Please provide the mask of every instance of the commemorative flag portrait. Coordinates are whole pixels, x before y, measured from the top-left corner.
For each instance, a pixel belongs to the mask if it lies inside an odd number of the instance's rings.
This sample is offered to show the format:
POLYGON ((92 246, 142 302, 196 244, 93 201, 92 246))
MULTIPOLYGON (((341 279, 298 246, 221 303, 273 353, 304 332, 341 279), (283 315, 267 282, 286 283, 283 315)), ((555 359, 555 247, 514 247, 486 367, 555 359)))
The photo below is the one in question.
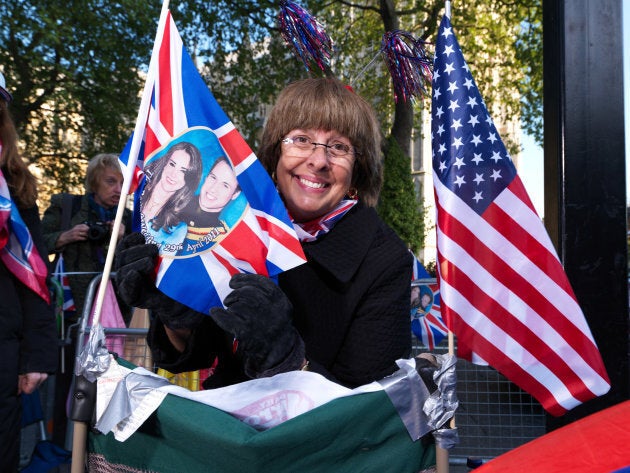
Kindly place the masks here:
POLYGON ((440 287, 442 316, 457 338, 458 357, 491 366, 536 398, 551 415, 561 415, 580 404, 609 391, 610 382, 599 351, 549 236, 530 199, 480 95, 453 31, 449 18, 445 15, 440 24, 435 52, 432 100, 432 133, 433 177, 437 214, 438 275, 440 287))
POLYGON ((143 232, 147 242, 158 246, 160 255, 155 285, 168 296, 200 312, 207 313, 210 308, 221 305, 224 298, 231 290, 229 283, 231 276, 239 272, 262 274, 273 279, 280 273, 305 262, 305 257, 286 210, 269 175, 233 124, 215 100, 185 48, 170 12, 164 8, 159 24, 136 129, 120 157, 126 180, 131 180, 130 189, 134 189, 134 230, 143 232))
POLYGON ((425 347, 432 351, 445 338, 448 333, 448 329, 442 319, 441 310, 440 292, 437 282, 432 283, 420 281, 413 281, 411 288, 411 312, 410 310, 412 332, 425 347))

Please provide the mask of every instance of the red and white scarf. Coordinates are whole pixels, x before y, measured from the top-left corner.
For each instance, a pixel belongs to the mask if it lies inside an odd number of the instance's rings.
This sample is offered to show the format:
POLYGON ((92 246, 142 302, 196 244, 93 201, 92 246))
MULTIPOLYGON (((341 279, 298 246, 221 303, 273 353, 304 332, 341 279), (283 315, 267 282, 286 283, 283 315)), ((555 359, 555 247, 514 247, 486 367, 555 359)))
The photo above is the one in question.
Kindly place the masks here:
POLYGON ((46 283, 47 269, 34 244, 30 233, 10 195, 8 185, 2 172, 0 169, 0 258, 8 269, 23 283, 48 303, 50 302, 50 294, 46 283))
POLYGON ((321 236, 329 232, 333 227, 358 201, 351 199, 343 200, 337 205, 335 209, 322 217, 305 223, 300 223, 292 222, 299 240, 302 242, 308 242, 317 240, 321 236))

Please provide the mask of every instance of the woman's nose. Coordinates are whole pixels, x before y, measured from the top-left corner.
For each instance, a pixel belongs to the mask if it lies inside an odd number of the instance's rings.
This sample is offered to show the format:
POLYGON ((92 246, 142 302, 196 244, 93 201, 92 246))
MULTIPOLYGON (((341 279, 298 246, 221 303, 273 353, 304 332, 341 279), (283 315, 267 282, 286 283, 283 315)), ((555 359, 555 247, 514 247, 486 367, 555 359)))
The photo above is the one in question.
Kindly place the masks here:
POLYGON ((309 163, 319 169, 324 169, 328 168, 329 164, 327 150, 326 146, 316 144, 314 149, 309 158, 309 163))

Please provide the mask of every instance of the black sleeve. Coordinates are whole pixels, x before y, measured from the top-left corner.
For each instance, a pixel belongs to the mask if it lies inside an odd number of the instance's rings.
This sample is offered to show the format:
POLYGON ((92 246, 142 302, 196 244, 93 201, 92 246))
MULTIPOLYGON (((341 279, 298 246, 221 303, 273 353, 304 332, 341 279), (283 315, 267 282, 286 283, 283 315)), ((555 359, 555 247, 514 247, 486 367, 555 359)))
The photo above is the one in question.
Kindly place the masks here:
MULTIPOLYGON (((37 372, 53 373, 57 368, 58 358, 58 343, 56 323, 53 306, 46 302, 23 284, 17 284, 16 286, 22 307, 23 317, 23 338, 20 344, 20 373, 37 372)), ((41 226, 37 206, 27 209, 20 209, 20 215, 29 229, 35 245, 42 259, 47 263, 47 256, 42 236, 41 226)))

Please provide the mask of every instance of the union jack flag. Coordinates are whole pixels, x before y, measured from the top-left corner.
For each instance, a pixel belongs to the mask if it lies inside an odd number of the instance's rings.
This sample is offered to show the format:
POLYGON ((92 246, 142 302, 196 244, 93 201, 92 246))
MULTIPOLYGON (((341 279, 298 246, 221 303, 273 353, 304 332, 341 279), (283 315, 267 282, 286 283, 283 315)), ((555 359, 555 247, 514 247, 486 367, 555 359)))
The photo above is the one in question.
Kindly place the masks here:
POLYGON ((410 250, 408 251, 413 255, 414 259, 413 269, 412 274, 412 281, 419 279, 431 278, 430 275, 422 264, 417 258, 415 254, 410 250))
MULTIPOLYGON (((246 205, 226 235, 209 249, 186 257, 181 257, 162 254, 157 272, 156 286, 164 293, 198 311, 207 313, 211 307, 218 306, 231 290, 228 284, 232 275, 238 272, 258 273, 274 278, 280 273, 305 262, 305 257, 285 208, 270 177, 247 144, 215 100, 184 47, 170 11, 166 10, 161 15, 146 86, 150 92, 150 104, 144 117, 141 106, 136 131, 121 155, 127 181, 139 175, 137 171, 144 161, 149 162, 153 154, 164 150, 178 138, 191 130, 204 129, 217 140, 235 173, 242 193, 246 199, 246 205), (142 145, 133 142, 138 139, 135 134, 142 134, 142 145)), ((142 177, 135 194, 134 229, 140 229, 140 197, 145 183, 142 177)))
POLYGON ((68 275, 66 274, 63 256, 60 256, 57 261, 54 272, 52 276, 58 280, 61 290, 63 298, 63 302, 62 309, 65 315, 69 316, 71 312, 75 312, 76 309, 71 290, 68 275))
POLYGON ((413 334, 420 340, 425 347, 432 351, 446 336, 449 331, 443 320, 441 314, 441 305, 439 288, 437 283, 416 283, 412 285, 412 296, 416 290, 418 293, 418 304, 412 304, 411 313, 411 325, 413 334))
POLYGON ((600 354, 549 236, 535 210, 512 161, 489 115, 454 34, 448 17, 444 16, 439 28, 435 54, 432 102, 432 137, 434 184, 437 212, 438 271, 444 320, 457 337, 459 357, 492 366, 537 399, 550 414, 559 415, 588 400, 606 393, 610 388, 610 382, 600 354))
MULTIPOLYGON (((35 246, 28 228, 20 215, 17 207, 10 194, 7 182, 0 169, 0 258, 14 276, 48 303, 50 302, 50 293, 46 283, 47 269, 35 246)), ((0 143, 0 153, 2 148, 0 143)))

